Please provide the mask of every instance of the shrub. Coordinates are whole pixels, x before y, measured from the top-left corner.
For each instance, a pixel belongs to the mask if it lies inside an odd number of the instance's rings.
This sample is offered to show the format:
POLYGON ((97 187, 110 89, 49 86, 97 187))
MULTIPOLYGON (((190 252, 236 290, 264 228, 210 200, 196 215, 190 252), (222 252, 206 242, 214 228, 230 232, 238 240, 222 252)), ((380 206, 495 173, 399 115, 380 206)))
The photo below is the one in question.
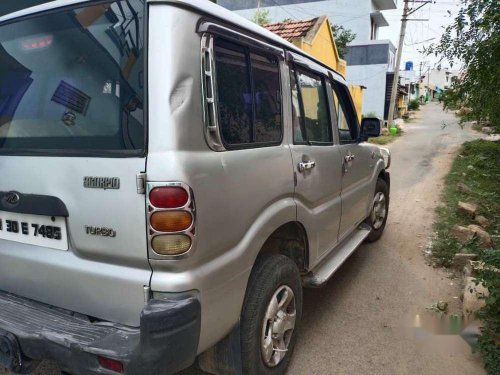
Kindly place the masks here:
POLYGON ((409 110, 418 110, 420 106, 418 99, 414 99, 409 102, 408 107, 409 110))

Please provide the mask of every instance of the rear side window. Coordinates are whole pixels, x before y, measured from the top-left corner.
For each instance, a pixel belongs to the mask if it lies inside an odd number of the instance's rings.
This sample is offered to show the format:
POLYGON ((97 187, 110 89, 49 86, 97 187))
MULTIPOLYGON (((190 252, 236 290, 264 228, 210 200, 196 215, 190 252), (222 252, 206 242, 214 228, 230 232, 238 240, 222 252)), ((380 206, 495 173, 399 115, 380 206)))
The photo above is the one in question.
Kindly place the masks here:
POLYGON ((332 144, 332 133, 329 115, 328 102, 325 82, 323 78, 313 73, 292 68, 291 73, 293 127, 294 139, 294 143, 299 144, 328 145, 332 144))
POLYGON ((279 66, 278 60, 275 56, 260 54, 242 46, 219 39, 216 40, 215 54, 219 118, 219 124, 223 142, 228 148, 249 147, 270 145, 282 143, 281 96, 279 66))
POLYGON ((144 117, 144 53, 143 28, 144 2, 140 0, 127 0, 82 7, 76 9, 53 12, 5 25, 0 27, 0 153, 34 152, 38 154, 49 151, 62 152, 73 152, 94 155, 101 152, 143 154, 145 140, 144 117))

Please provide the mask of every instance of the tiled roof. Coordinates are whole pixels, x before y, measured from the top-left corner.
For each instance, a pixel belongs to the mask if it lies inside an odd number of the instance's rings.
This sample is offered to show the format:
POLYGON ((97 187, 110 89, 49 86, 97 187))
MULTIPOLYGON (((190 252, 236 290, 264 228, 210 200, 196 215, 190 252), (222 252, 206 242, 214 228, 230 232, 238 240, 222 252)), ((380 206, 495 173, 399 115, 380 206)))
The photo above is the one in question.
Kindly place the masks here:
POLYGON ((268 24, 262 26, 270 31, 287 40, 290 41, 298 37, 305 37, 306 35, 317 22, 318 18, 308 20, 300 21, 295 21, 275 23, 268 24))

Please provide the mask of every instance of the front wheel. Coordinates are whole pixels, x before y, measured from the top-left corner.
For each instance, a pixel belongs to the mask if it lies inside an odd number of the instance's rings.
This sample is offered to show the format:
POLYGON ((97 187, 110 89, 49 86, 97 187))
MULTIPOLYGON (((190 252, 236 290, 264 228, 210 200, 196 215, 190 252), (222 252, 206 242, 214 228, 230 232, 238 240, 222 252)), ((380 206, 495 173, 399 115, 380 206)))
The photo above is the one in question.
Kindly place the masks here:
POLYGON ((382 179, 380 178, 377 180, 375 192, 372 203, 370 214, 365 221, 372 229, 370 234, 365 241, 369 242, 373 242, 378 240, 382 236, 386 223, 388 215, 389 205, 389 189, 387 183, 382 179))
POLYGON ((300 320, 302 312, 302 289, 299 271, 295 263, 288 257, 281 255, 265 255, 258 258, 250 277, 241 318, 241 341, 243 373, 249 375, 272 374, 284 374, 291 358, 297 335, 297 325, 300 320))

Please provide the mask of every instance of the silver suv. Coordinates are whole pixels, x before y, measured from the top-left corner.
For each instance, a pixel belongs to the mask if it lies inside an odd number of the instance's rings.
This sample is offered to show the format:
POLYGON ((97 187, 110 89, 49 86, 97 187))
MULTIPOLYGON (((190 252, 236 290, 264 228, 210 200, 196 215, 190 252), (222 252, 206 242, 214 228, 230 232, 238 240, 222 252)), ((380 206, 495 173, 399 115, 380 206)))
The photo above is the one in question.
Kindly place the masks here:
POLYGON ((283 374, 292 354, 302 310, 302 287, 322 286, 360 244, 380 238, 389 212, 389 153, 364 141, 380 133, 380 120, 366 117, 360 125, 344 77, 279 37, 205 0, 112 0, 104 1, 58 0, 0 18, 0 364, 16 373, 29 373, 41 359, 56 360, 66 371, 76 374, 170 374, 190 366, 198 356, 201 368, 211 373, 283 374))

